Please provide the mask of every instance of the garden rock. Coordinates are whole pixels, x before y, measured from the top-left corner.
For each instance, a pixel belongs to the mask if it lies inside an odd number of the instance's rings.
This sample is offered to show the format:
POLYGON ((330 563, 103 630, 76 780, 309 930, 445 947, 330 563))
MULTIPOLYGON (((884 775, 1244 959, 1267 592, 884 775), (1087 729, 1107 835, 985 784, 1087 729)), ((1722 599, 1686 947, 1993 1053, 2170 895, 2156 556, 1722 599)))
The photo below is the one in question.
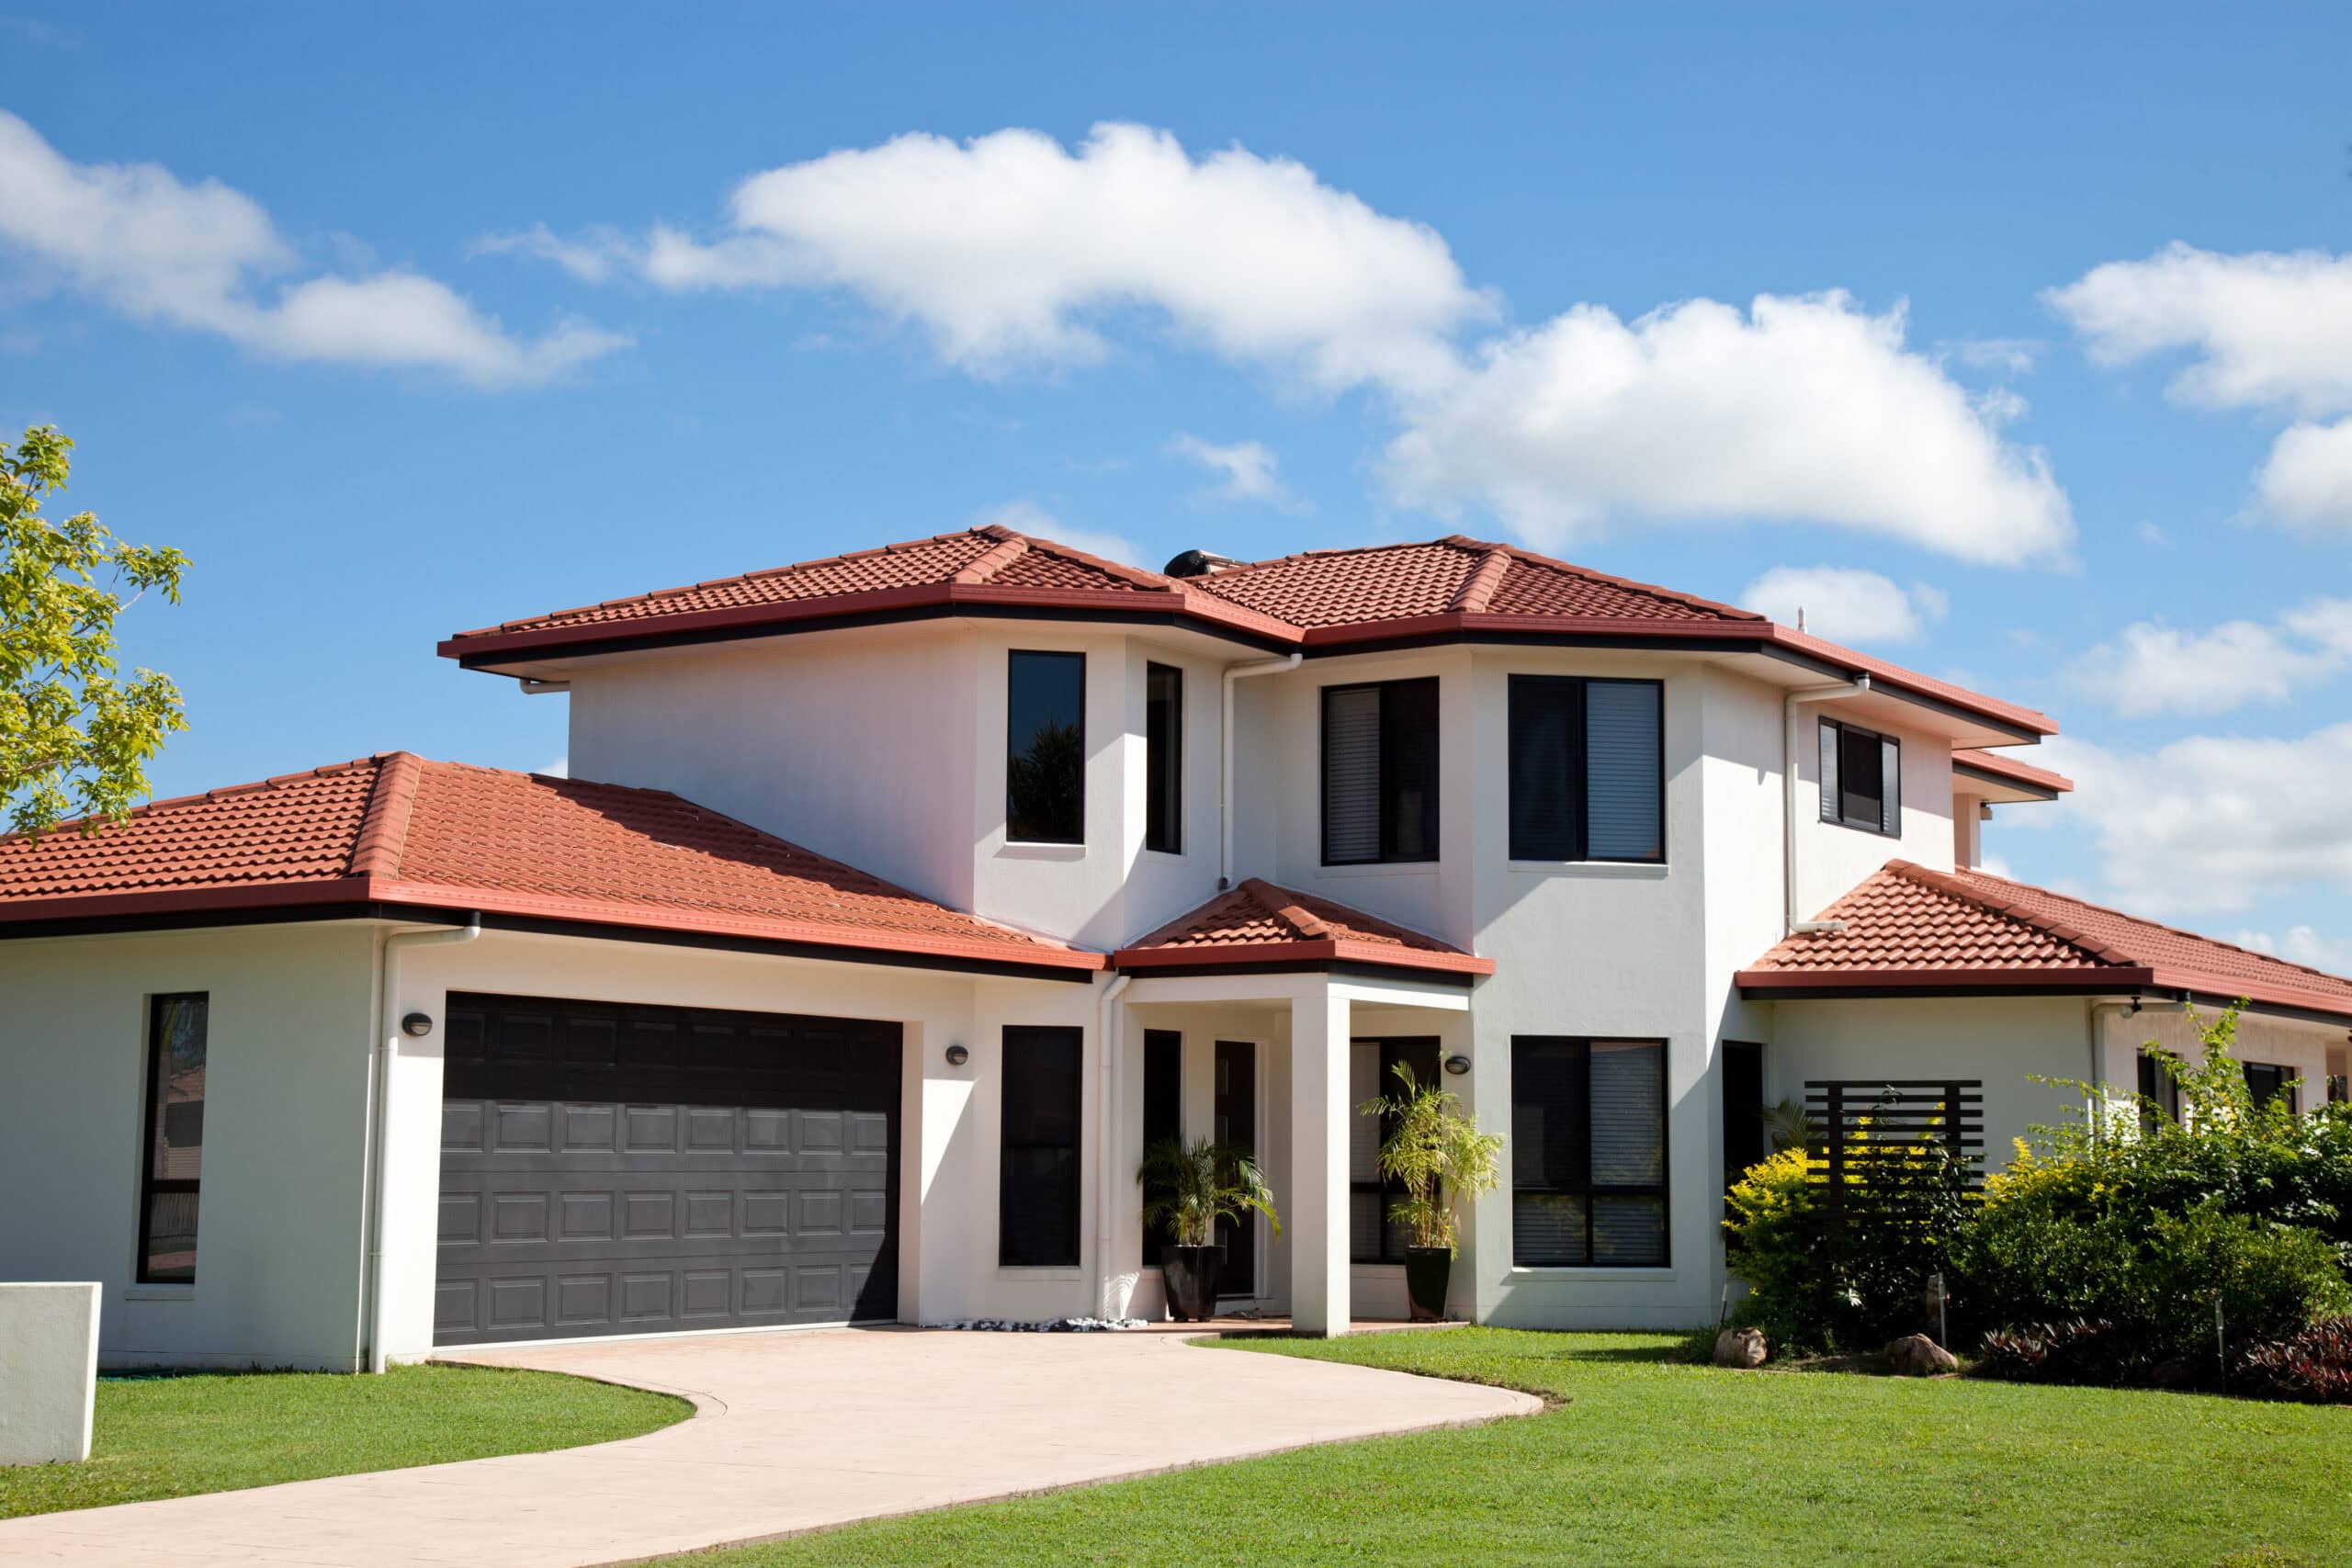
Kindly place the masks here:
POLYGON ((1713 1354, 1713 1362, 1718 1367, 1747 1370, 1763 1365, 1769 1354, 1766 1337, 1760 1329, 1751 1328, 1725 1329, 1719 1334, 1713 1354))
POLYGON ((1891 1341, 1886 1348, 1885 1354, 1892 1370, 1900 1376, 1928 1376, 1958 1371, 1957 1358, 1924 1334, 1915 1334, 1891 1341))

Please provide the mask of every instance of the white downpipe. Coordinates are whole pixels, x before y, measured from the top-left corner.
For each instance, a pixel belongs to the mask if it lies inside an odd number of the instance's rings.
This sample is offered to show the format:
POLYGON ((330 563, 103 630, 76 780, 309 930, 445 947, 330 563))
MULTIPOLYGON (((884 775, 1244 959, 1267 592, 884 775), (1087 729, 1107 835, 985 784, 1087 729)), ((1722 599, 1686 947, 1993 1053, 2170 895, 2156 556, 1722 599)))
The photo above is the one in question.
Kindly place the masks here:
POLYGON ((1114 1158, 1117 1069, 1123 1054, 1112 1027, 1114 1005, 1133 978, 1129 974, 1117 975, 1102 992, 1098 1003, 1098 1162, 1100 1169, 1095 1249, 1098 1316, 1114 1316, 1112 1299, 1113 1272, 1109 1254, 1114 1201, 1118 1189, 1114 1158))
POLYGON ((477 911, 463 928, 397 932, 384 939, 379 960, 379 1021, 369 1066, 368 1142, 363 1161, 364 1209, 367 1243, 363 1285, 362 1357, 367 1371, 382 1373, 387 1364, 381 1332, 386 1290, 383 1264, 383 1164, 388 1128, 390 1072, 400 1032, 398 972, 399 953, 410 947, 469 943, 481 934, 481 917, 477 911))
POLYGON ((1303 661, 1303 653, 1294 652, 1284 658, 1227 666, 1223 670, 1219 807, 1220 854, 1217 890, 1224 891, 1231 886, 1233 838, 1232 812, 1235 770, 1234 746, 1236 725, 1235 710, 1236 682, 1242 679, 1295 670, 1303 661))
POLYGON ((1851 682, 1792 690, 1784 695, 1783 767, 1784 817, 1783 868, 1785 931, 1789 934, 1843 933, 1843 921, 1818 921, 1802 919, 1798 904, 1796 867, 1798 829, 1797 799, 1798 758, 1800 753, 1798 721, 1800 706, 1865 694, 1871 690, 1870 676, 1862 675, 1851 682))

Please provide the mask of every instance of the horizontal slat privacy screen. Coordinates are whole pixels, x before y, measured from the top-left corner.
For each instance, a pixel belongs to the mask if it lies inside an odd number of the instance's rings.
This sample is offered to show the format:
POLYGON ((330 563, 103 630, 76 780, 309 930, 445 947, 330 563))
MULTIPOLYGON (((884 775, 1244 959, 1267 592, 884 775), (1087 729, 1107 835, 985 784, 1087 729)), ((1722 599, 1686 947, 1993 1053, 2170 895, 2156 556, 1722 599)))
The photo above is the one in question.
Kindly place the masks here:
POLYGON ((1325 746, 1324 859, 1329 864, 1376 860, 1380 853, 1380 742, 1381 694, 1379 687, 1364 686, 1325 692, 1325 746))
POLYGON ((1651 682, 1597 681, 1587 683, 1586 694, 1588 858, 1599 860, 1652 860, 1662 855, 1660 688, 1651 682))

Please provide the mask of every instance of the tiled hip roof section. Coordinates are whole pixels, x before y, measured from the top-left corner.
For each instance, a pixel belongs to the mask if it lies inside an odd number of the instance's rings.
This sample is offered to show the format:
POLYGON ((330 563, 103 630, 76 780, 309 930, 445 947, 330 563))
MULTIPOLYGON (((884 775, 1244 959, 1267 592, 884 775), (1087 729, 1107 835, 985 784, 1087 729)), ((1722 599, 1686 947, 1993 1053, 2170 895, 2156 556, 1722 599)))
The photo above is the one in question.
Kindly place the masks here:
POLYGON ((1102 955, 1049 942, 957 911, 664 792, 441 762, 397 751, 153 805, 91 835, 70 824, 35 840, 0 837, 0 931, 35 923, 349 902, 469 908, 526 919, 1059 969, 1102 968, 1102 955))
POLYGON ((2352 1021, 2352 981, 2061 894, 1973 870, 1938 872, 1900 860, 1890 862, 1821 913, 1845 930, 1790 936, 1736 976, 1747 995, 1849 992, 1946 994, 1973 990, 2185 991, 2208 999, 2245 998, 2256 1003, 2352 1021))
POLYGON ((1114 966, 1127 970, 1180 967, 1347 963, 1474 976, 1492 974, 1495 964, 1430 936, 1330 901, 1251 878, 1111 955, 1114 966))

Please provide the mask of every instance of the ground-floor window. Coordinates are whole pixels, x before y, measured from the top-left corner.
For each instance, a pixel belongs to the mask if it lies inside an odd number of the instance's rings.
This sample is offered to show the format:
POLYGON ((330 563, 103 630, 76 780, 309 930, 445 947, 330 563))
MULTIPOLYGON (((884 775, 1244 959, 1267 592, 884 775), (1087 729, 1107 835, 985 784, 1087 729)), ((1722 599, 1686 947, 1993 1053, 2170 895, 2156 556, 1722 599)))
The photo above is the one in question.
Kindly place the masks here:
POLYGON ((2179 1089, 2174 1067, 2177 1059, 2169 1053, 2154 1049, 2143 1049, 2137 1061, 2137 1088, 2142 1102, 2141 1112, 2143 1130, 2153 1132, 2160 1122, 2178 1122, 2180 1119, 2179 1089))
POLYGON ((1004 1029, 1000 1199, 1000 1264, 1011 1267, 1076 1267, 1080 1261, 1080 1148, 1082 1032, 1069 1026, 1008 1026, 1004 1029))
POLYGON ((155 996, 150 1001, 146 1074, 145 1156, 141 1166, 141 1238, 137 1275, 139 1282, 191 1283, 195 1280, 207 1066, 209 998, 204 993, 155 996))
POLYGON ((1663 1266, 1668 1260, 1664 1043, 1521 1036, 1513 1038, 1512 1100, 1513 1263, 1518 1266, 1663 1266))
MULTIPOLYGON (((1358 1113, 1350 1119, 1351 1260, 1358 1264, 1403 1263, 1411 1236, 1407 1226, 1387 1217, 1391 1204, 1404 1194, 1402 1182, 1383 1179, 1379 1170, 1379 1149, 1390 1128, 1389 1119, 1358 1113)), ((1418 1084, 1426 1087, 1437 1081, 1439 1074, 1439 1042, 1434 1036, 1357 1041, 1351 1043, 1350 1105, 1357 1108, 1372 1099, 1393 1097, 1402 1088, 1394 1069, 1401 1063, 1410 1067, 1418 1084)))
POLYGON ((1757 1043, 1724 1041, 1721 1046, 1721 1080, 1725 1190, 1736 1185, 1749 1169, 1765 1159, 1769 1151, 1765 1122, 1763 1046, 1757 1043))
MULTIPOLYGON (((1165 1139, 1182 1137, 1182 1032, 1166 1030, 1144 1031, 1143 1066, 1142 1145, 1147 1150, 1165 1139)), ((1141 1258, 1145 1267, 1159 1266, 1163 1247, 1175 1244, 1176 1232, 1170 1220, 1143 1224, 1141 1258)), ((1147 1188, 1143 1197, 1148 1201, 1161 1194, 1147 1188)))
POLYGON ((2255 1103, 2260 1106, 2284 1095, 2288 1110, 2291 1112, 2299 1112, 2298 1078, 2292 1069, 2278 1065, 2246 1062, 2244 1070, 2247 1087, 2255 1103))

